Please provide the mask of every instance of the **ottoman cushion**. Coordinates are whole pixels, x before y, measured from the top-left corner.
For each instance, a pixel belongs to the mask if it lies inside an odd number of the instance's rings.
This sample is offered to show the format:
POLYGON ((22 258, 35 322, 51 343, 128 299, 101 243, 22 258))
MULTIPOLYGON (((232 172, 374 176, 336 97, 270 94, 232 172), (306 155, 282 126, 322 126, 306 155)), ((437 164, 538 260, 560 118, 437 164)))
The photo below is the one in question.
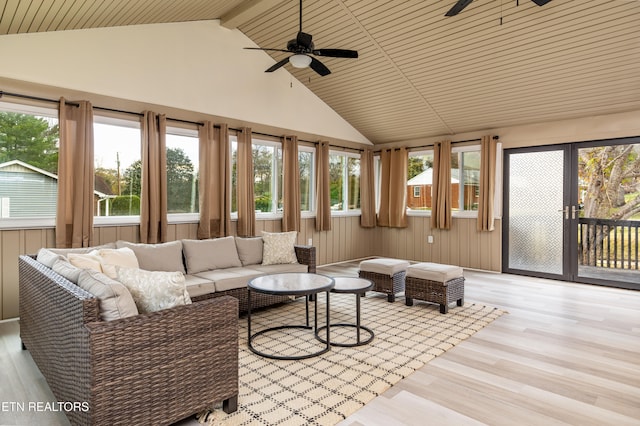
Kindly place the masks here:
POLYGON ((371 272, 391 276, 395 275, 396 273, 406 271, 410 264, 408 261, 388 258, 381 258, 379 259, 374 259, 362 261, 358 268, 362 271, 371 272))
POLYGON ((463 275, 463 269, 458 266, 440 264, 436 263, 424 262, 409 266, 407 270, 407 276, 422 279, 445 283, 450 280, 462 277, 463 275))

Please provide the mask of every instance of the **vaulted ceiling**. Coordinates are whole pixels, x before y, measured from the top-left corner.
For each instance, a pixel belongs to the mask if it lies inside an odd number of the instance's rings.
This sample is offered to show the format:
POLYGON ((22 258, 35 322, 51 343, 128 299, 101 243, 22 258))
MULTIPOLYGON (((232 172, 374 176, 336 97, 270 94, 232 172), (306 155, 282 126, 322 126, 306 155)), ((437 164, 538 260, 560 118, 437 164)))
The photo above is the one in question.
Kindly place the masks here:
MULTIPOLYGON (((456 0, 423 1, 353 0, 304 0, 303 5, 303 31, 312 34, 316 48, 339 48, 359 50, 359 59, 320 58, 333 72, 322 78, 310 69, 285 68, 375 144, 462 133, 487 129, 636 110, 640 107, 640 0, 553 0, 542 8, 529 0, 475 0, 456 17, 444 17, 456 0)), ((223 26, 239 29, 259 46, 284 49, 298 31, 298 0, 6 0, 0 2, 0 34, 8 34, 158 23, 220 19, 223 26)), ((287 53, 273 52, 274 63, 286 57, 287 53)), ((248 56, 260 52, 245 51, 248 56)))

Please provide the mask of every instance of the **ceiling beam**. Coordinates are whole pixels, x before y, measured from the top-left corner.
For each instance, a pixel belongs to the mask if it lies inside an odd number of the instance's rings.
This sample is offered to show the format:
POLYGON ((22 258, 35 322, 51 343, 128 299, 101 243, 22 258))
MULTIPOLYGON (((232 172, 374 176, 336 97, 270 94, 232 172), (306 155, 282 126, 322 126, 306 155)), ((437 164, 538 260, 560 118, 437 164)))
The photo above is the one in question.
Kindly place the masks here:
POLYGON ((222 26, 230 29, 234 29, 267 11, 282 2, 282 0, 246 0, 227 13, 220 17, 220 22, 222 26))

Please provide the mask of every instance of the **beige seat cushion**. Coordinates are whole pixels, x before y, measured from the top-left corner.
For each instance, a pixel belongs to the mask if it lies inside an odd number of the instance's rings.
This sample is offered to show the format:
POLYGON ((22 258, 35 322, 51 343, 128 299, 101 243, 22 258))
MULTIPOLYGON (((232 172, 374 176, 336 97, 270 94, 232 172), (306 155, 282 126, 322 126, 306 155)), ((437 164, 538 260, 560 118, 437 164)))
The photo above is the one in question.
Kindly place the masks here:
POLYGON ((359 266, 359 270, 363 271, 377 273, 390 276, 391 277, 399 272, 406 271, 410 264, 408 261, 404 260, 388 258, 380 258, 378 259, 373 259, 362 261, 359 266))
POLYGON ((308 272, 308 266, 303 264, 295 263, 297 264, 286 264, 264 265, 251 265, 249 268, 256 271, 262 275, 268 274, 272 274, 292 272, 304 273, 308 272))
POLYGON ((244 268, 226 268, 228 269, 207 271, 195 274, 198 277, 210 280, 214 282, 216 292, 229 290, 246 287, 249 280, 257 276, 263 275, 264 274, 252 269, 244 268))
POLYGON ((193 275, 185 275, 185 282, 186 288, 188 293, 191 298, 208 294, 215 292, 215 286, 213 281, 200 277, 193 275))
POLYGON ((407 271, 407 277, 411 277, 444 283, 450 280, 463 277, 463 268, 457 266, 426 262, 410 265, 407 271))

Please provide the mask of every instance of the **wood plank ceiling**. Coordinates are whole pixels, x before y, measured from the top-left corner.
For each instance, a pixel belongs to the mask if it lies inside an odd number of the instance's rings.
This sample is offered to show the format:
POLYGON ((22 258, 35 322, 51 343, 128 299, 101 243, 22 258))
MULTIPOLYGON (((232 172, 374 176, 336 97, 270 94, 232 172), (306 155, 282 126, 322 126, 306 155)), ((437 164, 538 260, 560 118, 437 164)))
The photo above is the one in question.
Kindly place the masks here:
MULTIPOLYGON (((303 5, 303 30, 313 35, 316 48, 342 48, 359 50, 359 59, 321 58, 333 73, 321 78, 309 69, 298 70, 286 65, 290 72, 369 139, 376 144, 456 134, 493 128, 635 110, 640 108, 640 0, 554 0, 541 8, 528 0, 475 0, 458 17, 443 17, 456 0, 423 1, 353 0, 304 0, 303 5)), ((6 0, 0 16, 0 34, 5 34, 182 21, 220 19, 223 25, 236 27, 261 47, 283 48, 298 32, 298 0, 264 0, 107 0, 103 1, 61 0, 6 0)), ((286 57, 286 53, 273 52, 272 56, 276 62, 286 57)))

